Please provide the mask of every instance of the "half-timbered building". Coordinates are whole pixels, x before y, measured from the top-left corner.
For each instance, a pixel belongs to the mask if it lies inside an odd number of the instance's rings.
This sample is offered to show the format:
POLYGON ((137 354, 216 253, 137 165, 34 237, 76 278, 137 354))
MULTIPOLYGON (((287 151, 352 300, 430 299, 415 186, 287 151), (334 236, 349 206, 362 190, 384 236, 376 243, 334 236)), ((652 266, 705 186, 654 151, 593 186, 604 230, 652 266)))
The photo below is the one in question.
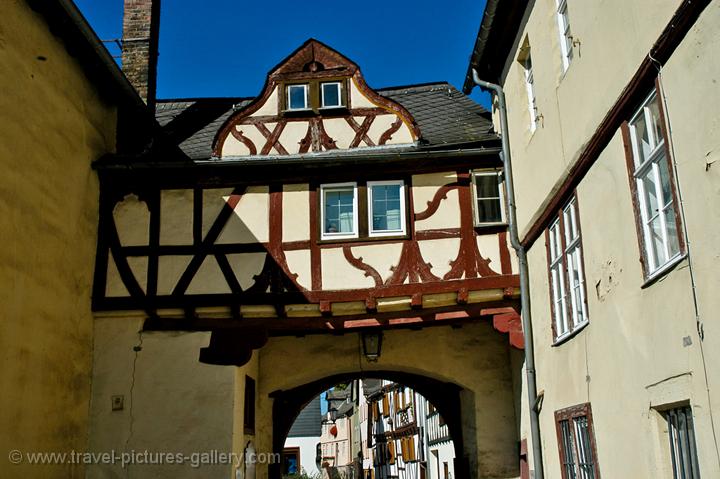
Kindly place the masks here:
MULTIPOLYGON (((211 412, 213 419, 182 438, 185 449, 199 442, 234 451, 282 451, 286 433, 305 403, 338 381, 338 375, 361 378, 368 371, 385 372, 423 394, 441 409, 454 439, 457 477, 515 477, 517 465, 513 375, 523 342, 517 310, 519 290, 506 232, 499 144, 486 111, 446 82, 378 89, 369 88, 357 64, 321 42, 310 39, 270 71, 260 94, 251 98, 157 100, 158 142, 133 155, 107 155, 94 163, 102 185, 93 306, 97 318, 92 447, 105 450, 118 441, 104 430, 114 419, 100 404, 123 389, 133 396, 135 416, 130 418, 133 447, 150 447, 164 435, 174 434, 197 409, 211 412), (168 390, 186 399, 168 406, 162 399, 168 390), (163 376, 137 377, 138 363, 163 376), (143 436, 134 425, 139 414, 150 431, 143 436), (133 370, 117 366, 118 356, 133 360, 133 370)), ((259 477, 279 477, 279 465, 256 464, 251 472, 259 477)), ((249 476, 248 464, 234 464, 231 468, 249 476)))

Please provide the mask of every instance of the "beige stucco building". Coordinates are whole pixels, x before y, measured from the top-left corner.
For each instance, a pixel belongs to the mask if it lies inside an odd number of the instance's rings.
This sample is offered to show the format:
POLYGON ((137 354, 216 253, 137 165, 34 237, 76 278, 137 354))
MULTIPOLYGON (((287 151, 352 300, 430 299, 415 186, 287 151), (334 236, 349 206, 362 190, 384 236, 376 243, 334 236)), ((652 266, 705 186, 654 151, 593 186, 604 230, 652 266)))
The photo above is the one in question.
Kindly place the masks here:
POLYGON ((96 243, 99 183, 91 163, 104 154, 124 150, 129 135, 142 142, 142 129, 152 121, 141 100, 119 71, 90 29, 71 2, 31 2, 4 0, 0 17, 0 160, 3 172, 0 182, 0 230, 3 236, 0 251, 0 347, 3 351, 0 368, 0 477, 49 478, 84 478, 84 466, 77 461, 51 465, 29 465, 25 453, 44 451, 84 451, 88 449, 89 409, 91 390, 94 321, 90 303, 96 243))
MULTIPOLYGON (((720 476, 720 457, 716 433, 720 419, 720 348, 719 303, 720 185, 720 135, 718 82, 720 78, 720 3, 716 1, 615 1, 543 0, 531 2, 489 0, 471 62, 481 80, 499 84, 505 89, 520 238, 528 253, 533 325, 542 454, 545 477, 688 478, 720 476)), ((528 404, 523 404, 522 438, 530 438, 528 404)), ((473 87, 472 73, 468 71, 465 93, 473 87)), ((500 126, 499 106, 495 97, 495 121, 500 126)))

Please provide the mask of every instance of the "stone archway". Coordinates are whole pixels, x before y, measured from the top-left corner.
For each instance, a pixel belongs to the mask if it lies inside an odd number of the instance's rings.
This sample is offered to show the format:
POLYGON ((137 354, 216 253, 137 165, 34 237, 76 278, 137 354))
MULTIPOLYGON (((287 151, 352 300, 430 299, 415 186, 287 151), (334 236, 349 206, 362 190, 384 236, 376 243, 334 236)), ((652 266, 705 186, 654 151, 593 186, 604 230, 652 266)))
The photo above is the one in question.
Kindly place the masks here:
MULTIPOLYGON (((385 379, 410 387, 422 395, 437 408, 448 426, 455 450, 455 461, 454 465, 457 477, 469 477, 469 461, 468 454, 464 447, 463 407, 461 397, 462 387, 454 383, 441 381, 427 376, 407 372, 378 370, 370 372, 343 373, 325 377, 291 389, 272 392, 270 396, 274 399, 272 415, 273 421, 273 453, 282 454, 285 440, 295 419, 310 400, 336 384, 356 379, 385 379)), ((278 479, 282 477, 280 464, 271 464, 268 471, 269 479, 278 479)))

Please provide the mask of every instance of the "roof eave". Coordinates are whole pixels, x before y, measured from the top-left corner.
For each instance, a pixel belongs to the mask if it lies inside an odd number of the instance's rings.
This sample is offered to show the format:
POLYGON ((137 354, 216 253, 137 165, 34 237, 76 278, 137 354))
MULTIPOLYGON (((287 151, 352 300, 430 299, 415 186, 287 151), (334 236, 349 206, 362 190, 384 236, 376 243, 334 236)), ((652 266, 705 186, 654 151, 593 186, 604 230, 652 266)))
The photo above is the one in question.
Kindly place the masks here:
POLYGON ((527 7, 531 0, 488 0, 484 12, 471 56, 463 86, 463 93, 469 95, 475 85, 472 76, 472 70, 476 69, 481 78, 487 81, 499 83, 500 78, 505 62, 521 24, 527 7))

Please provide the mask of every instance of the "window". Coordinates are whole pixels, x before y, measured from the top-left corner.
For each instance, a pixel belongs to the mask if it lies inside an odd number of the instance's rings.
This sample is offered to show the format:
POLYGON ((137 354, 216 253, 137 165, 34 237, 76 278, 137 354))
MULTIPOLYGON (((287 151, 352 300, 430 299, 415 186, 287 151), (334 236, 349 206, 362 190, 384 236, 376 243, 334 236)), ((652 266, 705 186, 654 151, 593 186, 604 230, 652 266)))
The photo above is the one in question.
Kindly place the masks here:
POLYGON ((321 209, 322 239, 332 239, 355 238, 358 236, 357 194, 357 183, 346 183, 342 184, 321 185, 322 208, 321 209))
POLYGON ((254 435, 255 433, 255 380, 247 375, 245 379, 244 404, 244 433, 254 435))
POLYGON ((573 55, 573 40, 570 29, 568 18, 568 13, 567 0, 557 0, 557 19, 560 37, 560 43, 562 58, 563 72, 567 70, 571 62, 573 55))
POLYGON ((532 65, 532 61, 529 50, 522 64, 524 69, 526 89, 528 98, 528 103, 530 122, 530 132, 535 132, 537 125, 537 109, 534 88, 534 79, 532 65))
POLYGON ((320 207, 321 240, 343 240, 356 238, 397 237, 407 235, 406 190, 404 181, 400 180, 390 181, 361 181, 357 183, 346 183, 320 185, 320 207))
POLYGON ((326 83, 321 83, 321 108, 329 108, 338 107, 342 106, 341 86, 341 82, 330 82, 326 83))
POLYGON ((597 464, 596 451, 592 420, 591 405, 587 403, 555 412, 555 416, 562 477, 564 479, 599 479, 599 469, 597 464))
POLYGON ((574 196, 569 203, 560 211, 556 220, 551 224, 546 233, 549 269, 549 276, 553 322, 553 330, 556 341, 562 339, 586 324, 588 319, 582 251, 581 234, 577 201, 574 196))
POLYGON ((675 196, 671 166, 665 136, 660 103, 654 91, 623 129, 624 134, 629 152, 628 167, 631 174, 631 188, 636 201, 635 210, 643 256, 643 265, 646 277, 651 277, 682 254, 683 245, 682 241, 680 219, 675 196))
POLYGON ((674 479, 700 479, 692 411, 689 406, 685 406, 667 411, 664 414, 667 421, 673 474, 674 479))
POLYGON ((504 190, 502 184, 502 172, 498 170, 474 171, 472 176, 474 185, 473 189, 475 201, 475 220, 477 226, 495 225, 504 223, 504 190))
POLYGON ((301 471, 300 460, 300 447, 292 447, 290 448, 284 448, 282 453, 283 471, 283 475, 299 475, 301 471))
POLYGON ((405 234, 405 202, 404 183, 401 181, 376 181, 378 182, 367 182, 368 196, 369 232, 370 236, 389 236, 405 234))
POLYGON ((304 110, 308 109, 308 85, 306 84, 287 85, 287 110, 304 110))

